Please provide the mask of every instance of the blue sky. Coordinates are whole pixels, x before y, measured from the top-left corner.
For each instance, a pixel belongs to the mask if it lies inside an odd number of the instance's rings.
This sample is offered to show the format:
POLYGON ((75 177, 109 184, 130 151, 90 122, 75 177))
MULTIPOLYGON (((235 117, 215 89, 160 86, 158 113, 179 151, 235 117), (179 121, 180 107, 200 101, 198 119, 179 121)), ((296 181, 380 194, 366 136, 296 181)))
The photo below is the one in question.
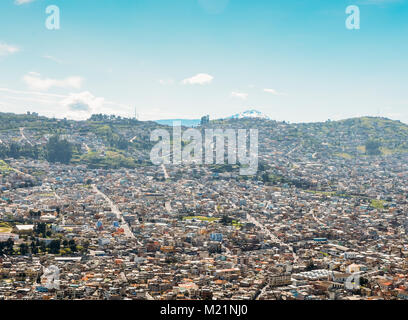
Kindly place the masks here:
POLYGON ((91 113, 112 113, 132 117, 136 108, 140 119, 196 118, 208 113, 213 118, 226 116, 249 109, 257 109, 275 119, 293 122, 325 121, 364 115, 383 116, 408 122, 408 0, 250 0, 1 0, 0 5, 0 111, 23 113, 29 110, 38 112, 43 115, 79 119, 87 118, 91 113), (360 9, 360 30, 348 30, 345 26, 347 5, 357 5, 360 9), (60 10, 60 30, 49 30, 45 27, 46 9, 50 5, 57 5, 60 10))

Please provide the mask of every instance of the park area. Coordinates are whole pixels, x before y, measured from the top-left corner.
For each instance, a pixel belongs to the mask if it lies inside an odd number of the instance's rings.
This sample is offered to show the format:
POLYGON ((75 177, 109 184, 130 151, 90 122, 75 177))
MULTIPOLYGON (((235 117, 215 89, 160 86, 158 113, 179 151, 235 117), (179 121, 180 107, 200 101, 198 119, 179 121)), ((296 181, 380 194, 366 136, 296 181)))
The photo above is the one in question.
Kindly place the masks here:
POLYGON ((13 228, 9 224, 2 222, 0 222, 0 233, 11 233, 11 232, 13 228))

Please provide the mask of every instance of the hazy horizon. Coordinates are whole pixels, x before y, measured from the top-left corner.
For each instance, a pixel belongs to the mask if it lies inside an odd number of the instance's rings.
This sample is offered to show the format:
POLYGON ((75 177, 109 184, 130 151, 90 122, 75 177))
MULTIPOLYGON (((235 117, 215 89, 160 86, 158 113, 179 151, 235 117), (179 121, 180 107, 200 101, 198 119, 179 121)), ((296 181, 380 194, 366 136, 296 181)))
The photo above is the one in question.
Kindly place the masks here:
MULTIPOLYGON (((408 123, 398 119, 392 119, 387 117, 381 116, 362 115, 353 117, 337 119, 336 120, 332 119, 327 119, 323 121, 307 121, 293 122, 288 120, 282 119, 284 120, 278 120, 273 118, 267 119, 262 119, 260 120, 270 121, 287 122, 285 123, 293 124, 322 123, 328 121, 342 121, 351 119, 368 117, 373 118, 378 118, 387 119, 393 121, 398 121, 404 124, 408 125, 408 123)), ((161 124, 164 124, 159 122, 180 121, 200 121, 201 117, 194 119, 181 118, 157 119, 136 119, 142 121, 148 121, 157 122, 161 124)), ((0 113, 9 113, 19 115, 26 115, 28 111, 31 113, 36 111, 27 110, 27 112, 18 113, 14 112, 10 112, 0 111, 0 113)), ((39 116, 43 116, 49 118, 54 118, 63 121, 64 117, 53 116, 49 116, 38 113, 39 116)), ((223 118, 211 118, 210 116, 210 120, 219 120, 228 119, 230 115, 223 118)), ((66 118, 67 120, 78 121, 85 121, 90 119, 74 119, 66 118)), ((128 116, 122 116, 125 118, 134 119, 134 116, 130 115, 128 116)), ((111 115, 119 116, 121 115, 112 114, 111 115)), ((184 124, 181 125, 185 126, 184 124)), ((242 110, 245 111, 247 110, 242 110)))

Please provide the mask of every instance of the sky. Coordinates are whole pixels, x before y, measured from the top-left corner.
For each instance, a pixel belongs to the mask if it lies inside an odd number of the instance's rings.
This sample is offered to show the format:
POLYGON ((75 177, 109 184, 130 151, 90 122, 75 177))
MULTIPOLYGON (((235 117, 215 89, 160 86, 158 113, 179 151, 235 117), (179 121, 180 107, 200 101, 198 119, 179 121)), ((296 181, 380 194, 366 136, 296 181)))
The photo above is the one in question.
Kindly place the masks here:
POLYGON ((0 112, 24 113, 29 111, 52 117, 75 119, 85 119, 95 112, 132 117, 136 114, 142 120, 175 119, 183 118, 195 119, 207 114, 212 118, 221 118, 250 109, 258 110, 279 121, 310 122, 342 119, 360 116, 380 116, 408 122, 408 0, 165 0, 0 0, 0 112), (360 11, 360 29, 346 29, 346 7, 356 5, 360 11), (46 20, 52 15, 45 10, 51 5, 58 6, 60 29, 47 29, 46 20))

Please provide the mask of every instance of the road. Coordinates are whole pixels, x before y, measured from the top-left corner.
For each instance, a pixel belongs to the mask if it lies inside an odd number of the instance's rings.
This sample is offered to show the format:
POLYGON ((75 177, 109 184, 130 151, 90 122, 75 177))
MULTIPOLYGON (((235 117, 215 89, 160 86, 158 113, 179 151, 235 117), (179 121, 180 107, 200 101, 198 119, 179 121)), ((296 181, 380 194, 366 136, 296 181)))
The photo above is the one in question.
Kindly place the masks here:
POLYGON ((137 137, 138 136, 134 136, 133 138, 128 141, 131 143, 137 138, 137 137))
POLYGON ((287 246, 292 253, 292 255, 294 259, 294 263, 296 263, 298 259, 298 257, 294 251, 292 246, 283 242, 283 241, 278 238, 266 227, 258 221, 252 216, 248 213, 247 214, 247 220, 263 230, 272 240, 282 245, 287 246))
POLYGON ((166 168, 164 164, 162 164, 161 167, 162 167, 165 178, 165 179, 169 179, 169 176, 166 168))
POLYGON ((146 291, 146 296, 147 300, 154 300, 156 299, 152 296, 147 292, 146 291))
POLYGON ((291 154, 295 151, 299 149, 300 147, 300 145, 297 146, 290 151, 286 154, 287 156, 291 154))
POLYGON ((266 283, 262 289, 261 290, 261 291, 257 296, 255 300, 259 300, 261 296, 263 296, 266 292, 267 288, 268 290, 269 284, 270 283, 266 283))
POLYGON ((103 193, 93 184, 92 187, 94 192, 100 195, 108 202, 112 212, 116 214, 117 220, 121 222, 121 227, 123 228, 125 236, 129 238, 136 239, 136 238, 132 231, 131 231, 129 226, 127 222, 125 221, 121 212, 108 196, 103 193))
POLYGON ((20 127, 22 128, 18 128, 20 129, 20 133, 22 138, 22 140, 26 140, 32 147, 33 145, 26 137, 24 133, 24 127, 20 127))
POLYGON ((322 220, 316 217, 314 213, 314 210, 310 210, 310 212, 309 212, 312 216, 315 221, 323 226, 326 226, 326 224, 322 222, 322 220))
POLYGON ((83 143, 83 144, 89 154, 91 151, 91 150, 87 144, 85 143, 83 143))

